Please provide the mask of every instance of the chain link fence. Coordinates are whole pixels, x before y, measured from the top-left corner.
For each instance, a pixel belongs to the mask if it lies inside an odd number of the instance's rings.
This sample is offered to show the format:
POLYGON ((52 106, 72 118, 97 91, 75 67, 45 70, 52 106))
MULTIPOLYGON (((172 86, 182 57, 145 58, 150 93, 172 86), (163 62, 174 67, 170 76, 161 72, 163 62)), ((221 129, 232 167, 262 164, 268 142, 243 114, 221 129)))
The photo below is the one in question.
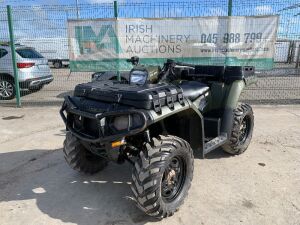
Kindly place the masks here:
MULTIPOLYGON (((227 0, 217 1, 169 2, 118 2, 118 17, 125 18, 158 18, 212 16, 227 16, 230 8, 233 16, 279 15, 280 20, 277 35, 277 41, 275 47, 275 62, 273 70, 263 71, 258 71, 258 84, 247 88, 242 96, 243 100, 249 102, 267 104, 300 104, 300 71, 299 66, 300 44, 300 5, 297 0, 286 1, 278 0, 246 1, 233 0, 231 8, 227 0)), ((67 21, 71 19, 115 18, 115 9, 113 3, 96 4, 33 6, 12 6, 13 26, 15 37, 15 43, 33 47, 40 53, 47 58, 54 78, 53 82, 39 90, 27 90, 21 82, 21 99, 22 105, 34 106, 60 104, 64 95, 71 93, 76 84, 91 81, 91 72, 70 72, 68 65, 68 54, 67 21)), ((9 34, 6 8, 0 8, 0 74, 4 73, 4 65, 12 64, 9 59, 3 60, 5 51, 1 50, 9 40, 9 34)), ((15 106, 15 100, 0 100, 0 105, 15 106)))

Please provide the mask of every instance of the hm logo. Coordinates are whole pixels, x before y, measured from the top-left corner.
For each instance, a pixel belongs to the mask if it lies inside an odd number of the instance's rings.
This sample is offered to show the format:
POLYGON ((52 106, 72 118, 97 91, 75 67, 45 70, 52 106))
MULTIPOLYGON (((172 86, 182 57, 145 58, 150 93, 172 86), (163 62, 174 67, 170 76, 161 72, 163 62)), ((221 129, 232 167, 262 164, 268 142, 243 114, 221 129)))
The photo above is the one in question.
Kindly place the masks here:
POLYGON ((100 51, 105 49, 109 49, 112 53, 114 53, 118 54, 122 52, 118 39, 112 26, 113 25, 102 25, 98 34, 96 34, 91 26, 75 26, 75 37, 77 41, 79 44, 80 54, 91 53, 99 52, 100 51))

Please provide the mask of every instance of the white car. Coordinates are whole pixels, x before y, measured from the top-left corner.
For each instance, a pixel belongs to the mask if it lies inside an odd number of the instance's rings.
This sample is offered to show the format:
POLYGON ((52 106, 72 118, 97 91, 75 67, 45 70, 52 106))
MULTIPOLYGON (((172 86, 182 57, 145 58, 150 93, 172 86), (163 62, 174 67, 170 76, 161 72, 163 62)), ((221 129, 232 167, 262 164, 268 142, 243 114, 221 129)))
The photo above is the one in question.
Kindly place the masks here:
MULTIPOLYGON (((46 59, 39 53, 33 48, 28 47, 20 45, 15 45, 16 53, 16 58, 18 70, 18 74, 20 89, 35 90, 40 90, 43 86, 52 82, 53 78, 50 68, 48 65, 48 60, 46 59)), ((10 45, 2 44, 0 47, 0 99, 5 100, 13 99, 15 96, 15 88, 13 66, 11 51, 10 45)))

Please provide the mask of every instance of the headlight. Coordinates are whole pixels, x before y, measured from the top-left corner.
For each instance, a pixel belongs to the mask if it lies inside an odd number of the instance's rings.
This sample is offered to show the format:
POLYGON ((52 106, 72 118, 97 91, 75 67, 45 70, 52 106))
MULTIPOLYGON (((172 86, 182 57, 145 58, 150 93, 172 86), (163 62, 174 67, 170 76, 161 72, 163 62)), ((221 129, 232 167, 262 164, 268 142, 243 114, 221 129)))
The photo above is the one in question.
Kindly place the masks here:
POLYGON ((116 129, 120 131, 120 130, 124 130, 128 128, 129 123, 129 119, 128 115, 124 115, 124 116, 115 117, 113 121, 113 125, 116 129))
POLYGON ((130 84, 133 84, 144 85, 146 82, 148 75, 147 71, 146 71, 134 70, 136 71, 132 71, 130 77, 130 84))
POLYGON ((141 115, 134 113, 133 114, 118 116, 113 118, 112 122, 112 126, 118 131, 120 131, 130 129, 135 129, 143 126, 143 123, 141 115))

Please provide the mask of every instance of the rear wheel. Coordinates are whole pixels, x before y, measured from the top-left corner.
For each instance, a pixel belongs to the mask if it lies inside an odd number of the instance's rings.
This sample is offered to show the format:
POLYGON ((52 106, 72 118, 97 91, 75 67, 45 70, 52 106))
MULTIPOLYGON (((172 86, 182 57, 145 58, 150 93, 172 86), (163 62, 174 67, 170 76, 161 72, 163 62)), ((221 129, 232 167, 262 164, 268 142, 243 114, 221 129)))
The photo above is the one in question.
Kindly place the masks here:
POLYGON ((74 135, 70 132, 67 132, 66 139, 65 138, 63 151, 65 155, 65 159, 71 168, 80 172, 86 173, 89 174, 93 174, 98 172, 104 169, 107 165, 107 160, 101 157, 94 154, 84 147, 74 135))
POLYGON ((1 78, 0 76, 0 99, 5 100, 9 100, 14 98, 15 96, 15 87, 13 79, 9 79, 5 77, 1 78))
POLYGON ((58 69, 61 68, 62 68, 62 62, 58 61, 55 61, 53 64, 54 68, 58 69))
POLYGON ((140 158, 136 161, 132 176, 133 181, 131 187, 138 207, 148 215, 160 218, 171 216, 182 205, 190 187, 193 176, 193 152, 189 144, 183 139, 173 136, 160 136, 157 138, 153 138, 151 143, 144 144, 144 148, 140 153, 140 158))
POLYGON ((232 131, 229 143, 223 146, 224 151, 234 155, 237 155, 242 153, 245 152, 249 145, 252 138, 253 131, 254 125, 254 118, 253 111, 250 105, 244 103, 240 103, 236 109, 234 111, 234 117, 232 131))

